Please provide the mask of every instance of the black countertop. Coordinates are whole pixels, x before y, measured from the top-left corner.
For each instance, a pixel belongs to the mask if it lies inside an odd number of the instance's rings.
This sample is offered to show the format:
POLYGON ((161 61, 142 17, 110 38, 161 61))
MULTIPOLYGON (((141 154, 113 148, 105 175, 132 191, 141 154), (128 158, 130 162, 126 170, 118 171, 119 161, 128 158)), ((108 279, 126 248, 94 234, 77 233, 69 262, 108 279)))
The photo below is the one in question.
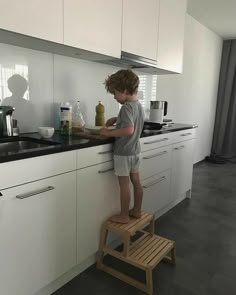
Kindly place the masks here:
MULTIPOLYGON (((77 136, 62 136, 59 132, 55 132, 54 136, 52 138, 42 141, 42 139, 38 133, 32 133, 22 134, 18 137, 11 138, 14 140, 23 140, 26 138, 30 138, 37 143, 40 139, 41 143, 46 142, 50 142, 50 145, 45 147, 41 146, 36 148, 28 149, 20 148, 10 152, 7 149, 1 150, 1 145, 6 139, 0 139, 0 163, 18 160, 51 154, 56 153, 79 149, 91 147, 105 144, 114 142, 114 138, 96 139, 90 139, 84 138, 77 136)), ((153 130, 145 129, 140 137, 145 137, 174 132, 189 129, 196 128, 198 125, 182 124, 171 124, 169 127, 165 126, 159 130, 153 130)))

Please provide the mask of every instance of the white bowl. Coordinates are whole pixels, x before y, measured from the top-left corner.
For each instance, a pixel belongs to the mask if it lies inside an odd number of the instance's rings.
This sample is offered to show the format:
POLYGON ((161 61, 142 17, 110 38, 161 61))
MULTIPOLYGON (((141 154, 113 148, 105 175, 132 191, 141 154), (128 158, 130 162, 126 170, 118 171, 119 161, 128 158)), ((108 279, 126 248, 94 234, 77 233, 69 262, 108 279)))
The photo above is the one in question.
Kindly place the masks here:
POLYGON ((38 127, 38 133, 42 136, 40 137, 47 138, 51 138, 53 136, 54 132, 54 128, 52 127, 38 127))

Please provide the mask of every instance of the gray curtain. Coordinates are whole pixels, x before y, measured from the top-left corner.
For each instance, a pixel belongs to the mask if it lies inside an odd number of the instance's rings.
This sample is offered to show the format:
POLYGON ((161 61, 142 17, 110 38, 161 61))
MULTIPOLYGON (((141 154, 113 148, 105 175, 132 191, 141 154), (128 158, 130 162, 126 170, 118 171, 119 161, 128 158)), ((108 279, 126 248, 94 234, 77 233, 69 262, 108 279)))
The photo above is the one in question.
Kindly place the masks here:
POLYGON ((223 48, 221 66, 219 83, 215 124, 212 146, 212 156, 217 156, 222 157, 228 159, 236 157, 236 40, 228 40, 223 42, 223 48))

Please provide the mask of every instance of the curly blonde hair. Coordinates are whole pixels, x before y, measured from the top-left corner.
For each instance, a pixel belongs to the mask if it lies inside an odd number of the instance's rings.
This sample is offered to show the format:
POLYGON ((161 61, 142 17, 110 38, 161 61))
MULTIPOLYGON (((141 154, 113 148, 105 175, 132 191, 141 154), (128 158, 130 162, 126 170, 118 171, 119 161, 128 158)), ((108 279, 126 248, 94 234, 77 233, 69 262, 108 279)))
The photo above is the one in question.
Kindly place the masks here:
POLYGON ((115 89, 116 90, 123 93, 125 90, 130 95, 136 94, 138 90, 139 82, 139 78, 135 73, 130 70, 123 69, 109 76, 108 77, 104 82, 107 92, 114 94, 115 89))

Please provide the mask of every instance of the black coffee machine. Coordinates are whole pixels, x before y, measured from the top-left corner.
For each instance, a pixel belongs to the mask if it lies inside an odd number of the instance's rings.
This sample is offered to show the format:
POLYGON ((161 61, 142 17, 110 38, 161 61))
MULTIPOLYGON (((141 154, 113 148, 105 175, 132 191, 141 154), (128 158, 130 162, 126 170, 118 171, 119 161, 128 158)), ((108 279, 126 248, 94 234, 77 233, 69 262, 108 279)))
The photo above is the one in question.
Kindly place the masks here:
POLYGON ((12 114, 15 109, 14 107, 10 106, 0 106, 0 138, 3 137, 13 136, 13 125, 12 114))

